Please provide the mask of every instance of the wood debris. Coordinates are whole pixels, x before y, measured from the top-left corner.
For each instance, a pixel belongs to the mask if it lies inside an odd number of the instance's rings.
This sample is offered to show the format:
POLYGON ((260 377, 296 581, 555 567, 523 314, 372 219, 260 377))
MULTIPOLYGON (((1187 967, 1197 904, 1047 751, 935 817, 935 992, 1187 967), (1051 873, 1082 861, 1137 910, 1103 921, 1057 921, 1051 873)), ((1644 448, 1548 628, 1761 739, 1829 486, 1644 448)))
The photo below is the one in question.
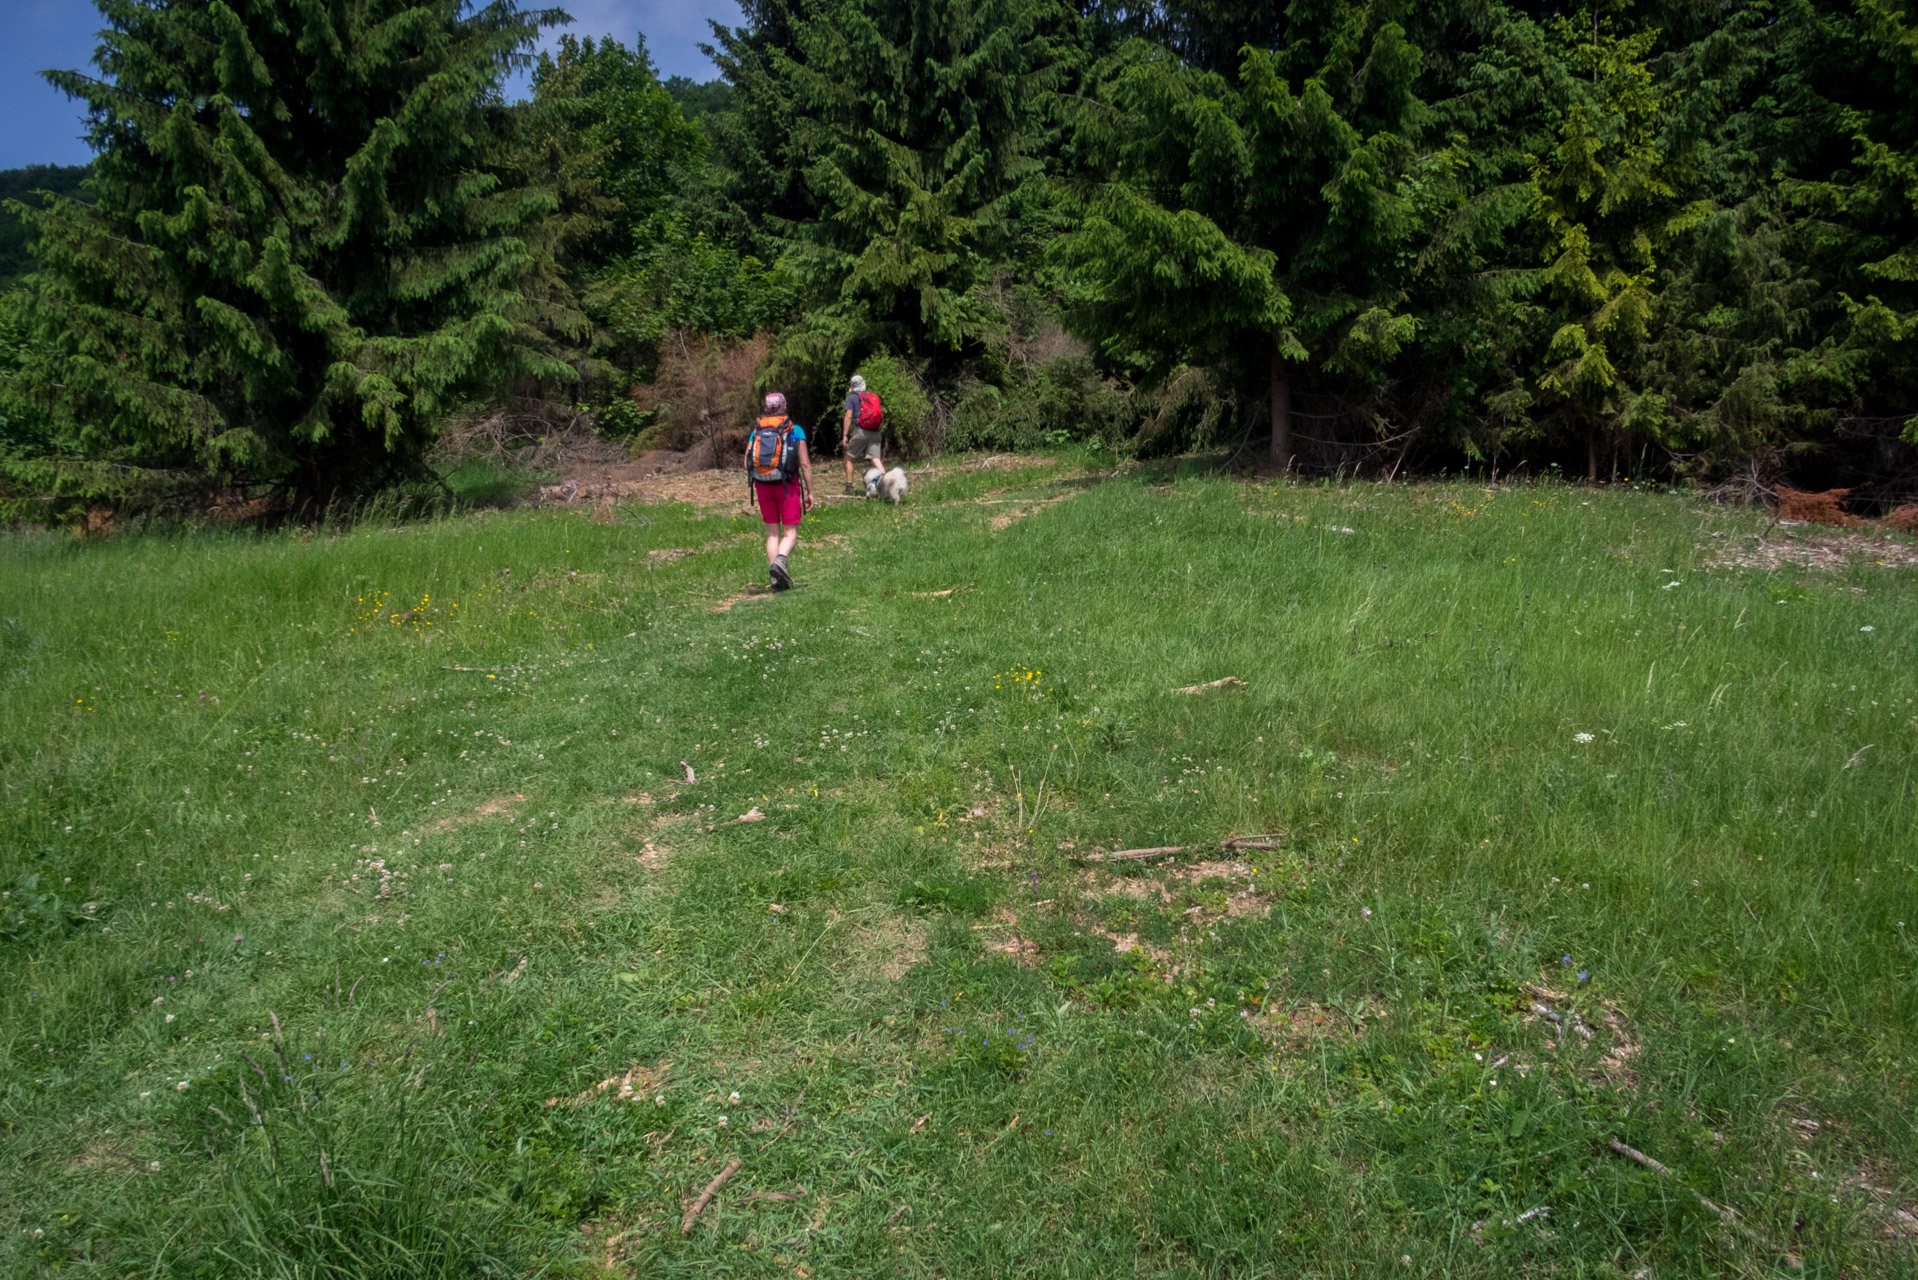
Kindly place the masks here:
POLYGON ((697 1219, 705 1209, 721 1186, 742 1167, 743 1161, 735 1156, 725 1167, 706 1187, 685 1213, 682 1219, 681 1230, 682 1236, 689 1235, 697 1219))
POLYGON ((1206 683, 1188 686, 1174 690, 1175 693, 1187 695, 1199 694, 1214 689, 1248 687, 1247 682, 1237 677, 1229 676, 1206 683))
MULTIPOLYGON (((1781 1255, 1788 1266, 1800 1272, 1805 1268, 1802 1260, 1744 1224, 1736 1210, 1718 1204, 1691 1188, 1686 1188, 1700 1205, 1718 1217, 1722 1223, 1748 1242, 1781 1255)), ((1667 1166, 1613 1137, 1608 1144, 1611 1150, 1651 1170, 1667 1180, 1678 1182, 1677 1175, 1667 1166)))

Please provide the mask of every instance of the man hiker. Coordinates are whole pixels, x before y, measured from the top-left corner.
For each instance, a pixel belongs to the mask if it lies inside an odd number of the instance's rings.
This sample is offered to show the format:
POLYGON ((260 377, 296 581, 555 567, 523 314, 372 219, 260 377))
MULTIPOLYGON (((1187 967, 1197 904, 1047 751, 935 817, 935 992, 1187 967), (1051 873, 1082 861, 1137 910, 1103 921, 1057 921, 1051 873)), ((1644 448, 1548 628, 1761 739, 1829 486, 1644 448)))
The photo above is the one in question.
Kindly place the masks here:
POLYGON ((812 506, 810 459, 804 429, 787 415, 785 395, 775 392, 764 396, 764 415, 759 417, 748 438, 745 460, 751 494, 748 505, 756 498, 767 531, 766 544, 770 585, 775 592, 793 587, 787 561, 795 546, 802 517, 812 506))
POLYGON ((881 461, 881 432, 883 410, 879 397, 868 391, 866 382, 862 375, 855 374, 850 380, 850 390, 844 401, 842 419, 842 437, 847 493, 863 491, 855 488, 854 459, 869 459, 870 466, 883 468, 881 461))

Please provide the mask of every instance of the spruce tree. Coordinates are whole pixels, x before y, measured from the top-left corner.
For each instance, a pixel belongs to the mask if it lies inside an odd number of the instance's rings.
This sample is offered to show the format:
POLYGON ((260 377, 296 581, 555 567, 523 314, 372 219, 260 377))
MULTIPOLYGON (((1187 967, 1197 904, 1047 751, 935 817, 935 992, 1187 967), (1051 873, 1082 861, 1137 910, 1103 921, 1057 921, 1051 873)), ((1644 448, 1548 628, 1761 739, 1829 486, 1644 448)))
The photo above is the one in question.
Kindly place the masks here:
POLYGON ((1537 161, 1533 175, 1533 218, 1542 231, 1546 282, 1555 303, 1545 369, 1538 381, 1546 410, 1560 413, 1586 445, 1588 476, 1598 478, 1602 447, 1615 459, 1635 442, 1663 442, 1671 419, 1666 396, 1650 382, 1641 351, 1654 317, 1665 248, 1712 212, 1708 201, 1683 202, 1676 163, 1659 139, 1666 115, 1663 95, 1645 61, 1657 35, 1649 31, 1620 38, 1591 18, 1558 22, 1573 67, 1590 78, 1590 89, 1569 109, 1554 150, 1537 161))
POLYGON ((509 0, 473 7, 451 0, 96 0, 106 23, 95 58, 102 76, 48 72, 49 81, 86 105, 95 161, 89 205, 69 200, 29 212, 42 271, 35 313, 53 358, 12 376, 7 392, 75 425, 94 451, 202 467, 217 477, 278 482, 309 504, 417 474, 440 421, 492 385, 517 376, 570 377, 568 366, 540 353, 541 337, 517 312, 541 223, 556 207, 552 191, 513 176, 515 119, 499 88, 553 12, 523 10, 509 0))
POLYGON ((1371 5, 1338 2, 1311 24, 1294 25, 1295 42, 1278 49, 1245 48, 1235 82, 1189 65, 1162 48, 1136 41, 1122 52, 1078 126, 1090 169, 1103 180, 1079 232, 1063 238, 1054 249, 1076 325, 1112 355, 1160 374, 1178 363, 1233 356, 1241 368, 1267 370, 1274 463, 1291 465, 1291 394, 1296 364, 1363 376, 1389 363, 1416 332, 1417 318, 1402 311, 1409 271, 1433 217, 1413 199, 1417 185, 1442 186, 1451 166, 1447 156, 1419 155, 1412 145, 1428 112, 1415 91, 1422 56, 1397 21, 1381 20, 1371 5), (1294 90, 1286 66, 1311 67, 1294 90))
POLYGON ((975 292, 1007 245, 1007 197, 1043 168, 1035 155, 1051 105, 1058 50, 1070 13, 1053 0, 823 0, 794 22, 791 53, 777 52, 772 63, 800 112, 794 127, 798 147, 811 158, 803 172, 819 214, 802 229, 793 269, 831 312, 864 328, 871 339, 914 355, 954 350, 980 338, 994 320, 975 292))

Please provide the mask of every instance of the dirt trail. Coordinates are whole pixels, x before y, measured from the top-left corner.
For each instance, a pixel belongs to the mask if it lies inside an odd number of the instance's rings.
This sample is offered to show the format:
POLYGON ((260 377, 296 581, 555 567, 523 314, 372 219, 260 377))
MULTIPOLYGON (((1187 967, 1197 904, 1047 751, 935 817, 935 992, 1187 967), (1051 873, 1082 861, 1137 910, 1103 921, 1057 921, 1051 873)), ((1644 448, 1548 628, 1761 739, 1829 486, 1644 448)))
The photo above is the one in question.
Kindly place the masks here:
MULTIPOLYGON (((721 443, 722 460, 711 443, 703 443, 688 451, 652 450, 630 458, 618 444, 595 438, 566 449, 552 463, 558 472, 558 482, 540 487, 528 500, 540 506, 612 501, 649 503, 680 502, 703 508, 719 508, 744 504, 746 484, 727 444, 721 443)), ((935 476, 943 471, 1016 471, 1054 463, 1048 456, 997 455, 969 463, 911 468, 914 478, 935 476)), ((815 498, 824 502, 856 500, 857 496, 840 493, 842 477, 836 459, 819 459, 814 462, 815 498)))

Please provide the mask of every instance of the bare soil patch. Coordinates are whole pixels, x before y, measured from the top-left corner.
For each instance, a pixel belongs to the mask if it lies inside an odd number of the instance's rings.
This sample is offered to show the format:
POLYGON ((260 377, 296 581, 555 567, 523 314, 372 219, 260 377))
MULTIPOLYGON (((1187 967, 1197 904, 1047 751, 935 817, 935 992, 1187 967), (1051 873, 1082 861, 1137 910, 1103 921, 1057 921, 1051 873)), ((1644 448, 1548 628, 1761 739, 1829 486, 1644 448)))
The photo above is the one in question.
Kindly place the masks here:
POLYGON ((1757 539, 1754 545, 1699 545, 1706 566, 1773 571, 1789 566, 1839 572, 1855 565, 1897 568, 1918 566, 1918 546, 1907 540, 1864 529, 1842 534, 1820 526, 1783 527, 1757 539))
POLYGON ((685 452, 655 449, 631 458, 614 443, 593 438, 572 447, 553 461, 559 481, 541 487, 531 500, 539 505, 600 504, 610 501, 645 503, 684 503, 705 509, 744 504, 747 484, 737 467, 721 465, 713 442, 704 442, 685 452))
POLYGON ((1028 517, 1077 496, 1076 492, 1064 494, 1015 507, 1011 510, 994 516, 988 522, 989 529, 993 532, 999 532, 1028 517))
POLYGON ((515 807, 526 799, 522 794, 507 795, 503 794, 485 801, 469 814, 453 815, 439 820, 432 825, 431 830, 444 831, 455 829, 486 818, 499 817, 513 818, 515 807))
POLYGON ((858 968, 876 972, 888 982, 897 982, 927 956, 927 926, 921 921, 894 916, 855 930, 849 940, 851 953, 858 958, 858 968))

